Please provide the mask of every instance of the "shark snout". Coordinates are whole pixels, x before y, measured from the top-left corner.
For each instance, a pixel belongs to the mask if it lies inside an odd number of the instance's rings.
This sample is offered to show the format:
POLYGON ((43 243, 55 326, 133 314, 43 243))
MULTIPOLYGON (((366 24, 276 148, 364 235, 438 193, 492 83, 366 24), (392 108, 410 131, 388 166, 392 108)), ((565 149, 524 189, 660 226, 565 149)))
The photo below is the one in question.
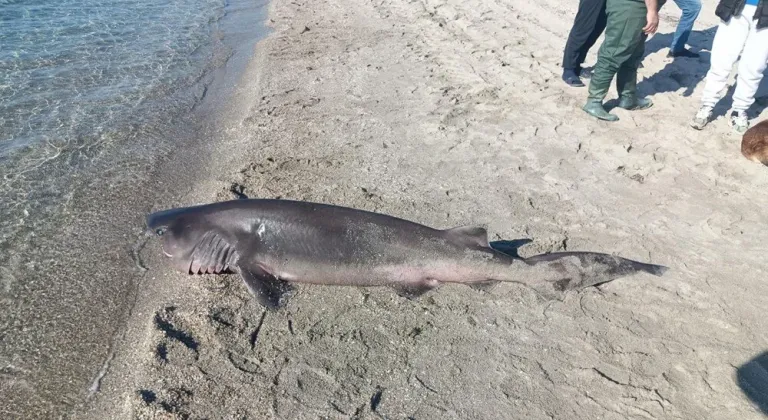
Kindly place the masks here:
POLYGON ((168 238, 164 236, 166 233, 167 227, 158 227, 160 228, 148 229, 146 233, 147 236, 158 236, 161 240, 161 248, 162 252, 166 257, 171 258, 175 256, 168 252, 165 248, 171 246, 173 249, 173 246, 168 244, 168 238))

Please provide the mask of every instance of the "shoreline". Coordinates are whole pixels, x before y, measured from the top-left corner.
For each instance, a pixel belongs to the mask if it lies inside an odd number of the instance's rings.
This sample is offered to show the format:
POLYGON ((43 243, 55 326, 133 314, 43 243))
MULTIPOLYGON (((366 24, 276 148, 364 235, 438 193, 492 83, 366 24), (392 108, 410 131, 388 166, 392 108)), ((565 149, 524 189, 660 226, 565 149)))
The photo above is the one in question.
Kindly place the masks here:
MULTIPOLYGON (((687 131, 684 119, 696 101, 665 91, 676 80, 695 82, 707 63, 698 62, 687 79, 653 76, 679 73, 681 64, 664 62, 663 37, 649 41, 650 54, 641 73, 641 89, 656 89, 656 107, 647 113, 621 113, 622 122, 610 125, 588 119, 577 110, 585 93, 559 84, 559 54, 575 9, 564 14, 561 0, 509 5, 484 0, 448 3, 387 1, 363 5, 346 0, 325 0, 311 4, 274 0, 268 9, 272 34, 260 42, 253 63, 259 75, 244 79, 239 128, 231 131, 244 145, 240 159, 177 202, 179 206, 234 198, 230 186, 254 198, 284 198, 336 204, 386 213, 439 228, 478 224, 488 228, 491 239, 533 238, 520 252, 525 256, 549 251, 590 250, 671 266, 663 280, 640 274, 565 297, 564 301, 543 301, 527 288, 505 283, 488 294, 457 286, 443 286, 412 303, 383 288, 301 286, 283 311, 266 312, 249 296, 238 276, 184 276, 170 270, 155 240, 146 246, 149 286, 131 325, 134 348, 126 351, 133 378, 104 394, 121 402, 111 417, 302 418, 496 418, 505 413, 505 418, 759 418, 733 379, 733 368, 766 348, 758 296, 764 291, 759 233, 762 198, 757 191, 768 185, 768 175, 738 159, 738 147, 719 122, 703 133, 687 131), (661 116, 675 120, 660 127, 661 116), (736 280, 731 269, 743 267, 736 280)), ((676 9, 664 8, 660 33, 672 32, 676 9)), ((708 35, 705 30, 692 35, 691 43, 705 43, 708 35)), ((713 21, 704 15, 698 28, 713 21)))
MULTIPOLYGON (((177 152, 172 161, 157 169, 152 177, 154 186, 163 189, 167 179, 173 180, 170 185, 180 185, 180 180, 174 179, 179 172, 189 172, 189 162, 200 165, 194 170, 195 176, 189 188, 173 192, 166 190, 165 200, 155 202, 142 216, 158 210, 188 203, 209 201, 211 196, 220 196, 228 194, 229 183, 224 179, 232 172, 232 167, 245 165, 247 161, 240 148, 249 149, 239 134, 239 122, 247 116, 243 113, 251 107, 251 89, 243 81, 249 79, 258 79, 262 63, 258 46, 253 50, 239 46, 240 55, 233 63, 236 69, 219 68, 219 73, 227 73, 217 81, 219 86, 217 99, 207 101, 198 109, 198 113, 210 116, 209 134, 218 140, 214 143, 200 142, 191 148, 177 152)), ((163 283, 163 279, 168 273, 149 270, 142 274, 135 287, 137 291, 135 302, 117 339, 115 355, 109 362, 109 371, 101 378, 100 389, 91 402, 80 409, 77 414, 85 418, 135 418, 135 413, 125 412, 141 394, 136 392, 136 384, 143 373, 140 368, 146 367, 145 353, 134 349, 136 342, 145 343, 151 323, 156 325, 157 319, 148 315, 165 300, 182 290, 163 283), (116 399, 123 404, 115 404, 116 399)), ((160 267, 164 262, 158 255, 149 253, 145 248, 151 248, 156 238, 149 238, 136 253, 143 266, 160 267)), ((266 15, 260 23, 269 31, 266 15)))
MULTIPOLYGON (((113 160, 130 161, 130 166, 116 165, 91 180, 80 174, 74 177, 83 181, 83 189, 73 188, 59 220, 60 227, 49 236, 33 238, 18 251, 21 256, 14 266, 4 267, 2 274, 12 274, 28 290, 22 299, 10 301, 3 339, 3 364, 0 374, 0 412, 6 418, 39 418, 76 416, 89 405, 93 396, 97 397, 120 353, 115 343, 122 339, 125 318, 130 316, 138 299, 136 288, 141 286, 141 272, 132 252, 143 237, 144 216, 154 203, 168 202, 206 173, 178 162, 179 152, 168 150, 179 145, 205 150, 212 147, 210 139, 217 139, 224 128, 218 126, 219 108, 234 92, 231 85, 251 57, 249 46, 266 34, 262 20, 249 22, 250 28, 242 28, 242 20, 265 15, 262 2, 230 2, 214 27, 219 32, 212 34, 212 42, 220 44, 208 71, 193 85, 174 93, 171 98, 199 95, 201 99, 184 114, 167 120, 157 144, 118 144, 105 151, 119 154, 113 160), (153 174, 173 166, 177 169, 164 179, 156 179, 153 174), (227 48, 232 52, 222 63, 221 56, 227 48), (141 154, 146 151, 158 151, 152 155, 141 154)), ((193 156, 198 167, 203 165, 203 156, 193 156)))
MULTIPOLYGON (((570 89, 559 82, 559 54, 576 8, 558 0, 510 4, 484 0, 449 2, 387 0, 362 4, 348 0, 321 0, 311 4, 274 0, 268 6, 269 35, 259 41, 231 97, 204 110, 219 109, 221 117, 197 133, 201 138, 221 136, 220 142, 201 141, 162 165, 147 184, 155 198, 146 211, 233 198, 232 186, 253 198, 281 198, 323 202, 391 214, 438 228, 475 224, 488 228, 490 240, 532 238, 520 255, 566 250, 605 252, 671 267, 663 279, 641 274, 567 296, 563 301, 543 301, 527 288, 504 283, 488 294, 459 286, 443 286, 412 302, 384 288, 301 286, 283 310, 267 313, 250 297, 238 276, 187 276, 172 272, 153 238, 139 252, 147 271, 136 278, 136 303, 117 337, 114 355, 92 401, 75 414, 87 418, 542 418, 762 418, 738 388, 734 369, 768 348, 761 296, 767 295, 762 231, 768 176, 762 167, 744 162, 722 119, 695 133, 684 124, 696 107, 695 96, 680 96, 681 81, 696 83, 706 62, 679 64, 664 61, 663 38, 648 41, 651 51, 641 72, 641 90, 654 91, 655 107, 644 113, 617 112, 623 120, 614 124, 596 122, 578 111, 587 91, 570 89)), ((672 32, 677 9, 665 6, 659 32, 672 32)), ((711 25, 713 2, 707 0, 697 28, 711 25)), ((113 257, 126 270, 130 245, 125 241, 122 255, 113 257)), ((706 32, 692 35, 691 44, 706 44, 706 32)))

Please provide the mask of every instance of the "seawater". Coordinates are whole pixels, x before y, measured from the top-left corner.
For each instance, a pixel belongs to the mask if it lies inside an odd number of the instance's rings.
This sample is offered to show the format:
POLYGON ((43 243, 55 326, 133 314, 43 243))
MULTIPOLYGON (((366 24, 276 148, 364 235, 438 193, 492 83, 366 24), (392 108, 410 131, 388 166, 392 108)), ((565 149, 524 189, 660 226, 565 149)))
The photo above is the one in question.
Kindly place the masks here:
POLYGON ((131 259, 132 246, 143 236, 143 218, 156 204, 168 205, 171 196, 195 185, 193 177, 204 173, 203 163, 176 165, 180 148, 199 150, 200 143, 213 148, 220 131, 216 114, 227 112, 223 105, 252 55, 255 42, 264 35, 265 0, 0 0, 0 418, 56 418, 87 402, 98 389, 99 372, 109 361, 112 347, 146 277, 131 259))
POLYGON ((219 24, 229 5, 222 0, 0 0, 0 249, 36 222, 65 209, 73 195, 74 181, 82 180, 89 168, 98 172, 88 176, 94 180, 108 174, 112 183, 131 177, 133 164, 169 145, 162 142, 163 130, 173 123, 174 117, 194 106, 205 92, 200 80, 228 57, 229 52, 221 42, 222 34, 219 24))

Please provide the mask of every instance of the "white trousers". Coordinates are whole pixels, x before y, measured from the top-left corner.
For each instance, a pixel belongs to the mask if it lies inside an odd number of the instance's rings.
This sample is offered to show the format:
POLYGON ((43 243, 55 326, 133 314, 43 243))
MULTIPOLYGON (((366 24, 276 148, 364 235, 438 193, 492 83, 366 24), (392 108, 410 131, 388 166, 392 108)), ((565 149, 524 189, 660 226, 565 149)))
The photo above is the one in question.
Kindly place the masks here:
POLYGON ((768 65, 768 28, 756 29, 757 21, 752 20, 757 6, 745 5, 741 15, 733 16, 727 23, 721 21, 715 36, 711 53, 710 69, 706 77, 706 83, 702 95, 702 105, 712 107, 719 101, 721 92, 725 87, 733 66, 741 54, 733 100, 732 111, 746 111, 754 102, 754 97, 768 65))

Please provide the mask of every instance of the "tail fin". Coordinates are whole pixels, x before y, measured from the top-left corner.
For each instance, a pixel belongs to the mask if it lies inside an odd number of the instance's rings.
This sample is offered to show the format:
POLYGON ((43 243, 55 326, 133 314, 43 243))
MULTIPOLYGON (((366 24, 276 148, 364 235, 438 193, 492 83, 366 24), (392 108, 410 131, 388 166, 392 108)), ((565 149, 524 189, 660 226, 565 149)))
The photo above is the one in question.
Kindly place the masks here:
POLYGON ((644 272, 659 276, 663 275, 669 267, 643 263, 607 254, 588 252, 562 252, 537 255, 524 259, 527 264, 544 269, 544 277, 553 288, 555 292, 563 292, 571 290, 577 290, 611 281, 615 279, 640 272, 644 272))

